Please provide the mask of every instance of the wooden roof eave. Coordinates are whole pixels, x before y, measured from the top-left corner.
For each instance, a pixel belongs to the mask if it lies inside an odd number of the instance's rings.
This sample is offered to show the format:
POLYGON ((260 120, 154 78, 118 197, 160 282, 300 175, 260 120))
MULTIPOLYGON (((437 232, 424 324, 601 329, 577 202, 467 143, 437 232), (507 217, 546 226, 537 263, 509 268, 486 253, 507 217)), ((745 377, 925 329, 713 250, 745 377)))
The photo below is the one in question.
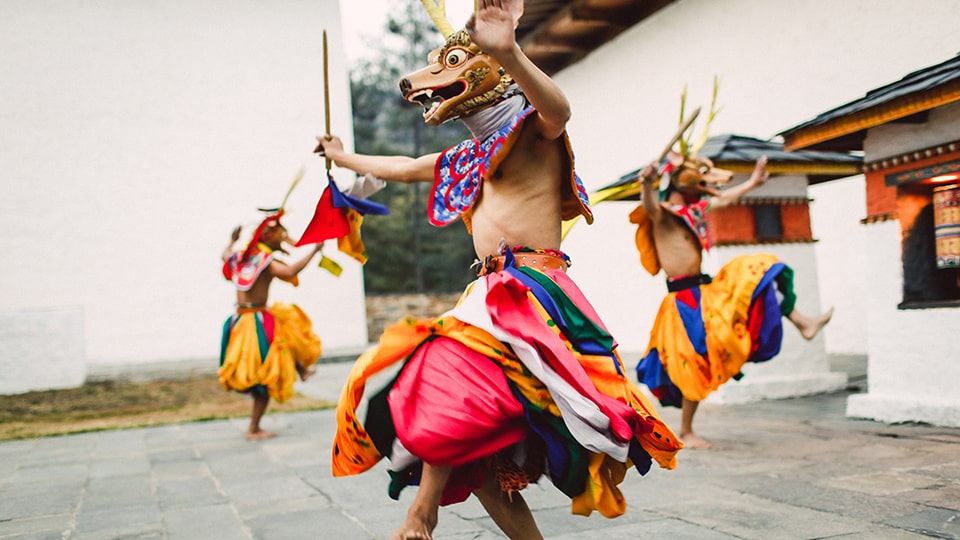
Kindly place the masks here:
POLYGON ((960 80, 955 80, 938 87, 913 94, 903 96, 888 102, 819 124, 801 128, 783 133, 785 151, 791 151, 805 149, 817 144, 825 142, 920 113, 960 100, 960 80))
MULTIPOLYGON (((772 175, 819 175, 840 177, 857 175, 863 171, 860 164, 852 163, 808 162, 768 162, 766 169, 772 175)), ((719 168, 725 169, 738 174, 751 174, 756 162, 716 160, 715 165, 719 168)))

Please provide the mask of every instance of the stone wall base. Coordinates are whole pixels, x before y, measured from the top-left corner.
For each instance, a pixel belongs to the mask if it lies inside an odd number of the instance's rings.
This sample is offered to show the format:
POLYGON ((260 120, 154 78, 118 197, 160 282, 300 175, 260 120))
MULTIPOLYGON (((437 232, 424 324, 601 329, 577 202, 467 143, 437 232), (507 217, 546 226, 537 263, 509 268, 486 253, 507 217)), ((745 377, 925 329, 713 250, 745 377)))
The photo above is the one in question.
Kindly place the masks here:
POLYGON ((869 393, 852 395, 847 399, 846 417, 869 419, 887 423, 921 422, 944 427, 960 427, 960 402, 947 400, 924 400, 904 396, 888 395, 879 395, 875 393, 869 393))
POLYGON ((825 372, 824 373, 780 376, 748 376, 739 381, 729 381, 708 397, 705 401, 710 403, 721 404, 731 404, 746 403, 769 399, 782 399, 834 392, 845 388, 848 381, 847 373, 825 372))

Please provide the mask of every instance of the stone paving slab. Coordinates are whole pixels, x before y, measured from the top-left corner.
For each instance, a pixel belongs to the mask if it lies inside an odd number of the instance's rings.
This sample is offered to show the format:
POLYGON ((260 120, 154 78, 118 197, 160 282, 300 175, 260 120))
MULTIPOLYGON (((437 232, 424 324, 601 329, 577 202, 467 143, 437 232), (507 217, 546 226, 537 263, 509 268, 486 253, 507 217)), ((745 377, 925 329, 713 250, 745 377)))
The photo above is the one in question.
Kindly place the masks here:
MULTIPOLYGON (((569 500, 545 480, 523 492, 545 536, 550 540, 653 538, 690 539, 875 539, 960 538, 960 430, 912 424, 888 425, 844 417, 847 391, 834 394, 740 405, 702 405, 698 417, 698 431, 715 445, 710 451, 681 451, 677 470, 652 469, 644 478, 631 470, 621 487, 628 509, 617 519, 571 515, 569 500)), ((383 464, 360 476, 334 479, 330 470, 330 450, 335 424, 333 410, 267 415, 263 425, 281 436, 267 441, 249 442, 243 438, 246 418, 0 443, 0 539, 110 539, 216 540, 385 539, 401 523, 415 491, 407 488, 396 502, 386 496, 388 479, 383 464)), ((488 540, 503 538, 478 502, 474 500, 441 509, 437 539, 488 540)), ((298 390, 335 401, 350 364, 325 364, 319 375, 298 390)), ((669 425, 679 424, 679 410, 661 411, 669 425)))

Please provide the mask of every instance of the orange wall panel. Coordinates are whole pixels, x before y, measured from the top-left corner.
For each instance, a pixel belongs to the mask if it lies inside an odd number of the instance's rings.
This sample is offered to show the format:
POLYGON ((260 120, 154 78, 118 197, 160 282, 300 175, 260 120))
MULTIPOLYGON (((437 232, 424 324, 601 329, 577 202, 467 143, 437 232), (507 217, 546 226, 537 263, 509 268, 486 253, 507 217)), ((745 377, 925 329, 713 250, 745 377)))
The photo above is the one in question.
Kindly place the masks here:
POLYGON ((789 204, 781 206, 781 213, 783 228, 783 235, 785 240, 807 240, 812 239, 812 233, 809 210, 808 204, 789 204))
POLYGON ((867 218, 872 217, 888 215, 896 212, 897 208, 897 192, 896 187, 887 186, 885 182, 886 171, 871 171, 866 174, 866 202, 867 218))
POLYGON ((710 229, 712 243, 733 242, 753 242, 756 238, 754 211, 752 206, 732 206, 710 211, 710 229))

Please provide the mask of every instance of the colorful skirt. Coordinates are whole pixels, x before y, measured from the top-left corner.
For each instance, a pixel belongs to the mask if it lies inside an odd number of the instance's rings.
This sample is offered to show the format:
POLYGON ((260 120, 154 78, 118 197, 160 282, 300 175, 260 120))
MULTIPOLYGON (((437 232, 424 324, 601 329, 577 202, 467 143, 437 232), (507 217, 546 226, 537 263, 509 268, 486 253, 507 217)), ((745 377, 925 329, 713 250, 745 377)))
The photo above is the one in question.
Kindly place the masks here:
POLYGON ((663 468, 673 468, 682 443, 658 417, 651 404, 627 376, 613 340, 586 299, 564 271, 516 267, 510 255, 504 270, 483 276, 469 286, 455 309, 435 320, 405 320, 385 330, 378 346, 359 357, 343 390, 337 410, 338 429, 334 440, 332 465, 334 476, 359 474, 387 456, 391 478, 390 495, 396 499, 404 486, 418 483, 422 462, 454 467, 440 504, 460 502, 481 486, 486 476, 495 473, 504 491, 518 491, 544 474, 572 500, 572 512, 586 516, 595 510, 610 518, 624 513, 626 504, 617 486, 631 464, 645 475, 654 460, 663 468), (378 388, 366 391, 366 383, 375 375, 387 379, 378 388))
POLYGON ((294 386, 297 376, 297 364, 305 368, 317 362, 322 352, 320 338, 313 332, 310 318, 296 305, 277 303, 265 309, 241 309, 225 321, 222 335, 219 380, 224 389, 245 392, 265 392, 280 403, 294 396, 294 386))
POLYGON ((795 299, 792 289, 792 270, 771 254, 738 256, 726 264, 710 283, 671 293, 662 302, 653 327, 647 351, 637 366, 637 378, 666 406, 681 406, 683 398, 699 402, 731 378, 740 378, 743 363, 767 361, 779 353, 782 339, 782 315, 792 310, 795 299), (778 287, 786 298, 781 302, 777 297, 778 287))

